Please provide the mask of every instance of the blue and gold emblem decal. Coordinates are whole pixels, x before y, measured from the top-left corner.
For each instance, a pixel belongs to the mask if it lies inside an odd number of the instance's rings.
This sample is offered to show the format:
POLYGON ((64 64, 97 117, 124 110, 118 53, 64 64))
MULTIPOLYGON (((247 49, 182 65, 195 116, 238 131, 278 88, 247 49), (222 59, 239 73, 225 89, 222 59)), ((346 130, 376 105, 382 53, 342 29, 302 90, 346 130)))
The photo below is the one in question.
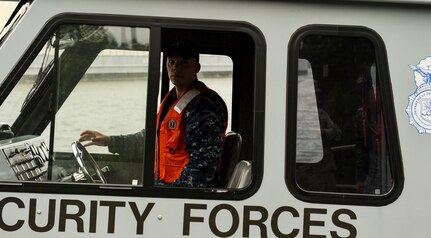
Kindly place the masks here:
POLYGON ((427 134, 431 133, 431 57, 427 57, 427 58, 420 61, 418 65, 408 65, 414 73, 414 79, 417 86, 416 90, 413 94, 409 96, 408 101, 409 99, 408 105, 406 111, 409 117, 409 123, 415 127, 420 134, 427 133, 427 134))

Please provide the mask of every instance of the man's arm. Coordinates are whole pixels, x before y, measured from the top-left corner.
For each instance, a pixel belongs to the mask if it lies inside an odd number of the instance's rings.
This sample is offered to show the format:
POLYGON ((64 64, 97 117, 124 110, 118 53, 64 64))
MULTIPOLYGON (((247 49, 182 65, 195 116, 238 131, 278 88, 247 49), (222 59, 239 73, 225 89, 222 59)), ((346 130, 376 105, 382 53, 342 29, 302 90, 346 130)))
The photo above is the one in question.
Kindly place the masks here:
POLYGON ((132 160, 138 160, 143 157, 145 140, 145 129, 133 134, 114 136, 110 136, 110 142, 108 148, 111 153, 117 153, 132 160))

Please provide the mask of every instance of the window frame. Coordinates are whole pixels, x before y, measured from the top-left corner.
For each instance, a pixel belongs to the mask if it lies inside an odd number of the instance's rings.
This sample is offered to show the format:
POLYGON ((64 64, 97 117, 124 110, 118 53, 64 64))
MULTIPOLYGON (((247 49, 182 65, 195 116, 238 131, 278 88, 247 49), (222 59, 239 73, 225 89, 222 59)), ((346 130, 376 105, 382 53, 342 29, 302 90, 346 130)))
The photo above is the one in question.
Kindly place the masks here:
MULTIPOLYGON (((178 29, 237 32, 247 34, 254 43, 254 69, 253 78, 255 91, 253 109, 254 122, 252 130, 255 135, 253 143, 253 163, 252 171, 253 181, 249 187, 239 190, 228 190, 215 188, 201 189, 165 187, 153 187, 153 178, 154 160, 148 159, 144 160, 143 165, 144 169, 143 182, 142 186, 124 186, 113 184, 87 184, 83 186, 79 183, 66 183, 15 181, 5 181, 0 184, 0 191, 9 192, 72 194, 102 195, 117 196, 148 197, 187 198, 222 199, 240 200, 251 196, 257 191, 261 183, 263 175, 263 152, 265 89, 266 51, 265 39, 260 31, 250 23, 234 21, 208 20, 141 16, 114 15, 110 14, 91 14, 63 13, 55 16, 48 21, 38 35, 33 41, 14 68, 0 86, 0 104, 4 101, 33 61, 46 42, 61 24, 87 24, 134 27, 147 27, 150 31, 150 42, 148 76, 147 105, 146 112, 147 118, 145 123, 147 138, 155 138, 155 133, 156 116, 158 108, 158 101, 161 56, 162 46, 162 28, 166 27, 178 29)), ((145 158, 154 158, 156 150, 150 149, 145 149, 145 158)), ((145 148, 155 148, 155 140, 145 140, 145 148)), ((55 129, 55 111, 50 117, 51 127, 55 129)), ((53 152, 53 144, 50 142, 50 157, 53 152)), ((53 132, 51 128, 50 140, 53 132)))
POLYGON ((402 191, 404 184, 404 177, 395 110, 386 51, 383 39, 373 30, 369 28, 361 26, 327 25, 313 24, 304 26, 296 30, 289 41, 288 50, 288 70, 287 77, 286 140, 285 149, 286 153, 285 164, 285 182, 290 192, 297 198, 303 201, 315 203, 378 206, 383 206, 391 203, 399 197, 402 191), (296 144, 298 88, 298 71, 299 45, 302 39, 310 35, 338 36, 347 37, 362 37, 370 40, 374 47, 376 58, 376 65, 379 70, 377 72, 381 90, 382 109, 384 114, 384 122, 386 126, 387 141, 388 151, 391 156, 390 163, 394 185, 391 191, 386 194, 380 195, 374 195, 347 193, 335 193, 316 191, 306 191, 297 186, 295 173, 296 163, 296 144))

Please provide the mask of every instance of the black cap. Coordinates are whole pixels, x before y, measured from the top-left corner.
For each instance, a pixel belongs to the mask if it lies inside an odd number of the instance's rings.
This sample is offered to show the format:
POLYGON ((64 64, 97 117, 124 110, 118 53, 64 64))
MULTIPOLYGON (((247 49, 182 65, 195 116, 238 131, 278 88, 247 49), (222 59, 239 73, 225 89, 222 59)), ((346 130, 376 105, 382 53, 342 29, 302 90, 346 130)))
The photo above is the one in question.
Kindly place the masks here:
POLYGON ((199 62, 199 53, 194 43, 188 40, 177 40, 170 45, 166 51, 166 55, 169 57, 171 54, 175 52, 179 54, 182 58, 187 60, 190 59, 194 58, 195 60, 199 62))

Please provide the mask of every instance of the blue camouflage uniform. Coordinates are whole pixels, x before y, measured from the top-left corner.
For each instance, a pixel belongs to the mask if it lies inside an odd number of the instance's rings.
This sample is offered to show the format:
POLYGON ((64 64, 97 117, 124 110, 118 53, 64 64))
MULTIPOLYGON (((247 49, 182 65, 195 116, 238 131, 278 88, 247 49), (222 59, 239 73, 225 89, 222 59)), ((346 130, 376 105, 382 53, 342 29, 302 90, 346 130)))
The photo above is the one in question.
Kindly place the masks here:
MULTIPOLYGON (((185 115, 186 133, 186 150, 189 155, 189 162, 185 167, 179 179, 175 180, 171 185, 155 179, 154 185, 164 185, 190 187, 211 187, 217 177, 217 171, 219 162, 221 157, 225 131, 227 124, 227 113, 224 101, 218 94, 206 93, 197 96, 187 105, 185 115)), ((145 133, 143 130, 135 134, 116 136, 111 136, 111 142, 109 146, 109 151, 113 153, 126 154, 129 156, 142 158, 145 133), (130 156, 130 151, 134 154, 130 156)), ((171 97, 164 107, 170 107, 176 100, 176 96, 173 92, 171 97)), ((164 110, 168 111, 168 108, 164 110)))

